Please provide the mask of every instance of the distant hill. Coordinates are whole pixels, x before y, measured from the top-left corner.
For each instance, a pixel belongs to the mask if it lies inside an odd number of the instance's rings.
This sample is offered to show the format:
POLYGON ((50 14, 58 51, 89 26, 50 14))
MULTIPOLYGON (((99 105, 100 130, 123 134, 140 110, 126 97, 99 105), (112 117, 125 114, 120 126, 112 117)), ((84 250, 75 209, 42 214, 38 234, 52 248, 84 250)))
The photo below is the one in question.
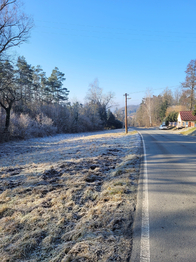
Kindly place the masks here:
POLYGON ((127 108, 127 112, 128 114, 132 114, 136 113, 136 112, 140 105, 128 105, 127 108))
MULTIPOLYGON (((139 107, 141 105, 128 105, 127 108, 127 114, 130 115, 134 115, 139 107)), ((119 108, 122 110, 124 110, 124 107, 121 107, 123 108, 119 108)))

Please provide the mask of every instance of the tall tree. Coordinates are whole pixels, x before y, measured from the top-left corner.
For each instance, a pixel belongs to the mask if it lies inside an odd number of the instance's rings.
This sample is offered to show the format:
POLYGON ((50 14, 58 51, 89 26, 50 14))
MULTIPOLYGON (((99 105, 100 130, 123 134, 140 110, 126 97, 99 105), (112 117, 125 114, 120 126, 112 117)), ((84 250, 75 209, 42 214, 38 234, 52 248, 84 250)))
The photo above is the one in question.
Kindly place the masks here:
POLYGON ((194 106, 193 115, 196 116, 196 105, 194 106))
POLYGON ((64 82, 66 78, 64 77, 64 73, 60 72, 58 68, 56 66, 55 68, 52 72, 50 77, 48 79, 47 85, 46 92, 48 92, 48 94, 50 102, 55 103, 60 103, 66 101, 68 98, 69 91, 63 86, 63 82, 64 82))
POLYGON ((143 98, 139 108, 136 113, 135 120, 135 124, 139 126, 149 126, 149 123, 147 114, 146 110, 145 99, 143 98))
POLYGON ((146 110, 147 115, 149 119, 149 126, 152 126, 152 110, 153 112, 152 108, 153 106, 152 99, 152 95, 150 90, 147 90, 145 100, 144 98, 144 103, 146 110))
POLYGON ((187 89, 183 91, 181 95, 179 100, 179 104, 187 108, 185 109, 188 110, 190 109, 190 92, 191 94, 190 90, 191 91, 190 89, 187 89))
POLYGON ((23 56, 22 57, 18 57, 17 66, 18 79, 17 80, 20 87, 21 98, 22 98, 21 100, 23 104, 27 105, 28 102, 32 102, 31 101, 33 97, 33 71, 31 67, 32 66, 28 64, 23 56))
POLYGON ((37 67, 32 67, 32 78, 33 84, 32 82, 33 88, 33 98, 35 102, 39 104, 42 103, 44 94, 44 85, 43 87, 42 82, 44 74, 44 73, 41 67, 41 66, 38 65, 37 67))
POLYGON ((187 89, 187 87, 190 91, 190 111, 194 110, 193 109, 194 99, 195 98, 194 95, 194 91, 196 87, 196 60, 191 60, 189 64, 188 63, 187 68, 185 72, 186 74, 185 82, 182 83, 183 88, 187 89))
POLYGON ((19 4, 21 2, 18 0, 0 0, 0 55, 6 51, 8 49, 15 46, 18 46, 29 38, 29 33, 33 25, 33 22, 31 18, 30 18, 22 12, 21 7, 19 4))
POLYGON ((166 112, 168 107, 172 105, 174 100, 173 98, 172 91, 168 88, 167 88, 163 91, 162 96, 162 100, 160 105, 159 114, 159 115, 162 122, 163 120, 166 116, 166 112))
POLYGON ((174 100, 173 95, 171 89, 170 89, 167 87, 166 87, 163 92, 162 95, 162 100, 163 102, 167 101, 167 103, 170 107, 172 105, 174 100))
POLYGON ((114 98, 114 93, 110 92, 107 94, 103 94, 103 92, 102 88, 99 87, 99 82, 97 78, 93 81, 94 82, 89 85, 90 87, 86 96, 86 100, 90 102, 90 103, 104 105, 107 109, 110 108, 113 103, 112 99, 114 98))
POLYGON ((89 85, 90 87, 86 96, 86 99, 89 105, 93 110, 94 114, 98 113, 102 122, 103 125, 105 126, 107 123, 107 111, 111 106, 113 102, 112 103, 113 96, 114 98, 114 93, 109 92, 108 94, 103 94, 103 92, 102 88, 99 87, 99 83, 98 79, 95 79, 94 82, 89 85))
POLYGON ((3 62, 5 63, 0 62, 0 106, 5 110, 6 114, 5 128, 4 131, 7 132, 9 128, 10 120, 10 115, 12 107, 14 103, 15 102, 21 99, 21 96, 17 85, 16 84, 15 76, 15 72, 14 68, 10 62, 9 61, 3 62))
POLYGON ((107 113, 107 128, 113 129, 118 128, 122 128, 123 123, 115 118, 115 116, 110 110, 110 108, 107 113))
POLYGON ((180 98, 182 94, 182 93, 181 89, 180 91, 178 87, 174 92, 174 105, 179 105, 180 103, 180 98))

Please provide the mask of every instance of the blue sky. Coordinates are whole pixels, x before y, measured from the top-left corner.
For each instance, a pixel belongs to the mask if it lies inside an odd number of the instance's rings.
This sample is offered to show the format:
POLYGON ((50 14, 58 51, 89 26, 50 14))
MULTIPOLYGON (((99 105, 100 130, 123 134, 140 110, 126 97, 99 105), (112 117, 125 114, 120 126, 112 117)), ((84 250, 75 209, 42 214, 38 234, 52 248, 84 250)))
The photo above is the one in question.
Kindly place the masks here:
POLYGON ((25 0, 24 5, 25 13, 32 16, 35 24, 28 42, 15 49, 15 56, 23 55, 29 64, 35 66, 40 64, 48 77, 56 65, 61 72, 65 73, 66 80, 64 84, 70 91, 69 97, 71 101, 76 99, 83 102, 90 85, 96 77, 104 93, 111 91, 115 93, 115 100, 121 107, 124 102, 123 94, 128 93, 131 98, 128 104, 139 104, 144 96, 147 88, 151 89, 153 94, 157 95, 163 91, 167 86, 173 89, 180 88, 180 82, 184 82, 186 68, 191 59, 196 59, 196 0, 179 0, 165 1, 140 0, 136 1, 128 0, 49 0, 45 1, 31 0, 25 0))

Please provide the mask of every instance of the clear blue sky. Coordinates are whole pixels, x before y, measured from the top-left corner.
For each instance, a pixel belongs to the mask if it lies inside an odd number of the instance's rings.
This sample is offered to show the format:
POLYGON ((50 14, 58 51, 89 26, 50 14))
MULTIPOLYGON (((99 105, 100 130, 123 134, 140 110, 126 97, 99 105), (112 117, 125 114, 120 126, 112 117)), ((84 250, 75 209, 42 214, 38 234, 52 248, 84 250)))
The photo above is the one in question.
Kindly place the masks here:
POLYGON ((144 96, 146 89, 150 88, 155 95, 161 93, 167 86, 175 89, 184 81, 186 68, 191 59, 196 59, 196 0, 166 0, 162 1, 154 0, 82 0, 49 0, 45 1, 35 0, 25 0, 24 5, 25 12, 33 17, 35 26, 31 33, 31 37, 28 42, 15 49, 16 55, 23 55, 29 64, 35 66, 40 64, 48 77, 56 65, 65 74, 66 80, 64 84, 70 91, 69 100, 77 99, 82 102, 89 88, 89 84, 98 78, 101 87, 105 93, 111 91, 115 93, 115 101, 121 106, 124 100, 123 94, 127 92, 130 96, 129 104, 139 104, 144 96))

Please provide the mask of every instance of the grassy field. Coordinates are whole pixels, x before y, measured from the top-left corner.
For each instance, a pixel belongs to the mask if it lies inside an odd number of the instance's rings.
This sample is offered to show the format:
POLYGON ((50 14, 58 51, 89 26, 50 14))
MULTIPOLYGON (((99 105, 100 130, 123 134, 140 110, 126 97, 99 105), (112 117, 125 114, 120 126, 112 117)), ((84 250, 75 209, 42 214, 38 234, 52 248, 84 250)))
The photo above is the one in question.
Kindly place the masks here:
POLYGON ((130 132, 126 136, 120 131, 108 131, 95 134, 68 135, 45 139, 37 139, 19 142, 11 142, 0 146, 0 175, 1 179, 0 194, 0 257, 2 262, 21 261, 67 261, 127 261, 130 257, 132 246, 132 226, 136 202, 137 184, 139 173, 141 140, 137 132, 130 132))

